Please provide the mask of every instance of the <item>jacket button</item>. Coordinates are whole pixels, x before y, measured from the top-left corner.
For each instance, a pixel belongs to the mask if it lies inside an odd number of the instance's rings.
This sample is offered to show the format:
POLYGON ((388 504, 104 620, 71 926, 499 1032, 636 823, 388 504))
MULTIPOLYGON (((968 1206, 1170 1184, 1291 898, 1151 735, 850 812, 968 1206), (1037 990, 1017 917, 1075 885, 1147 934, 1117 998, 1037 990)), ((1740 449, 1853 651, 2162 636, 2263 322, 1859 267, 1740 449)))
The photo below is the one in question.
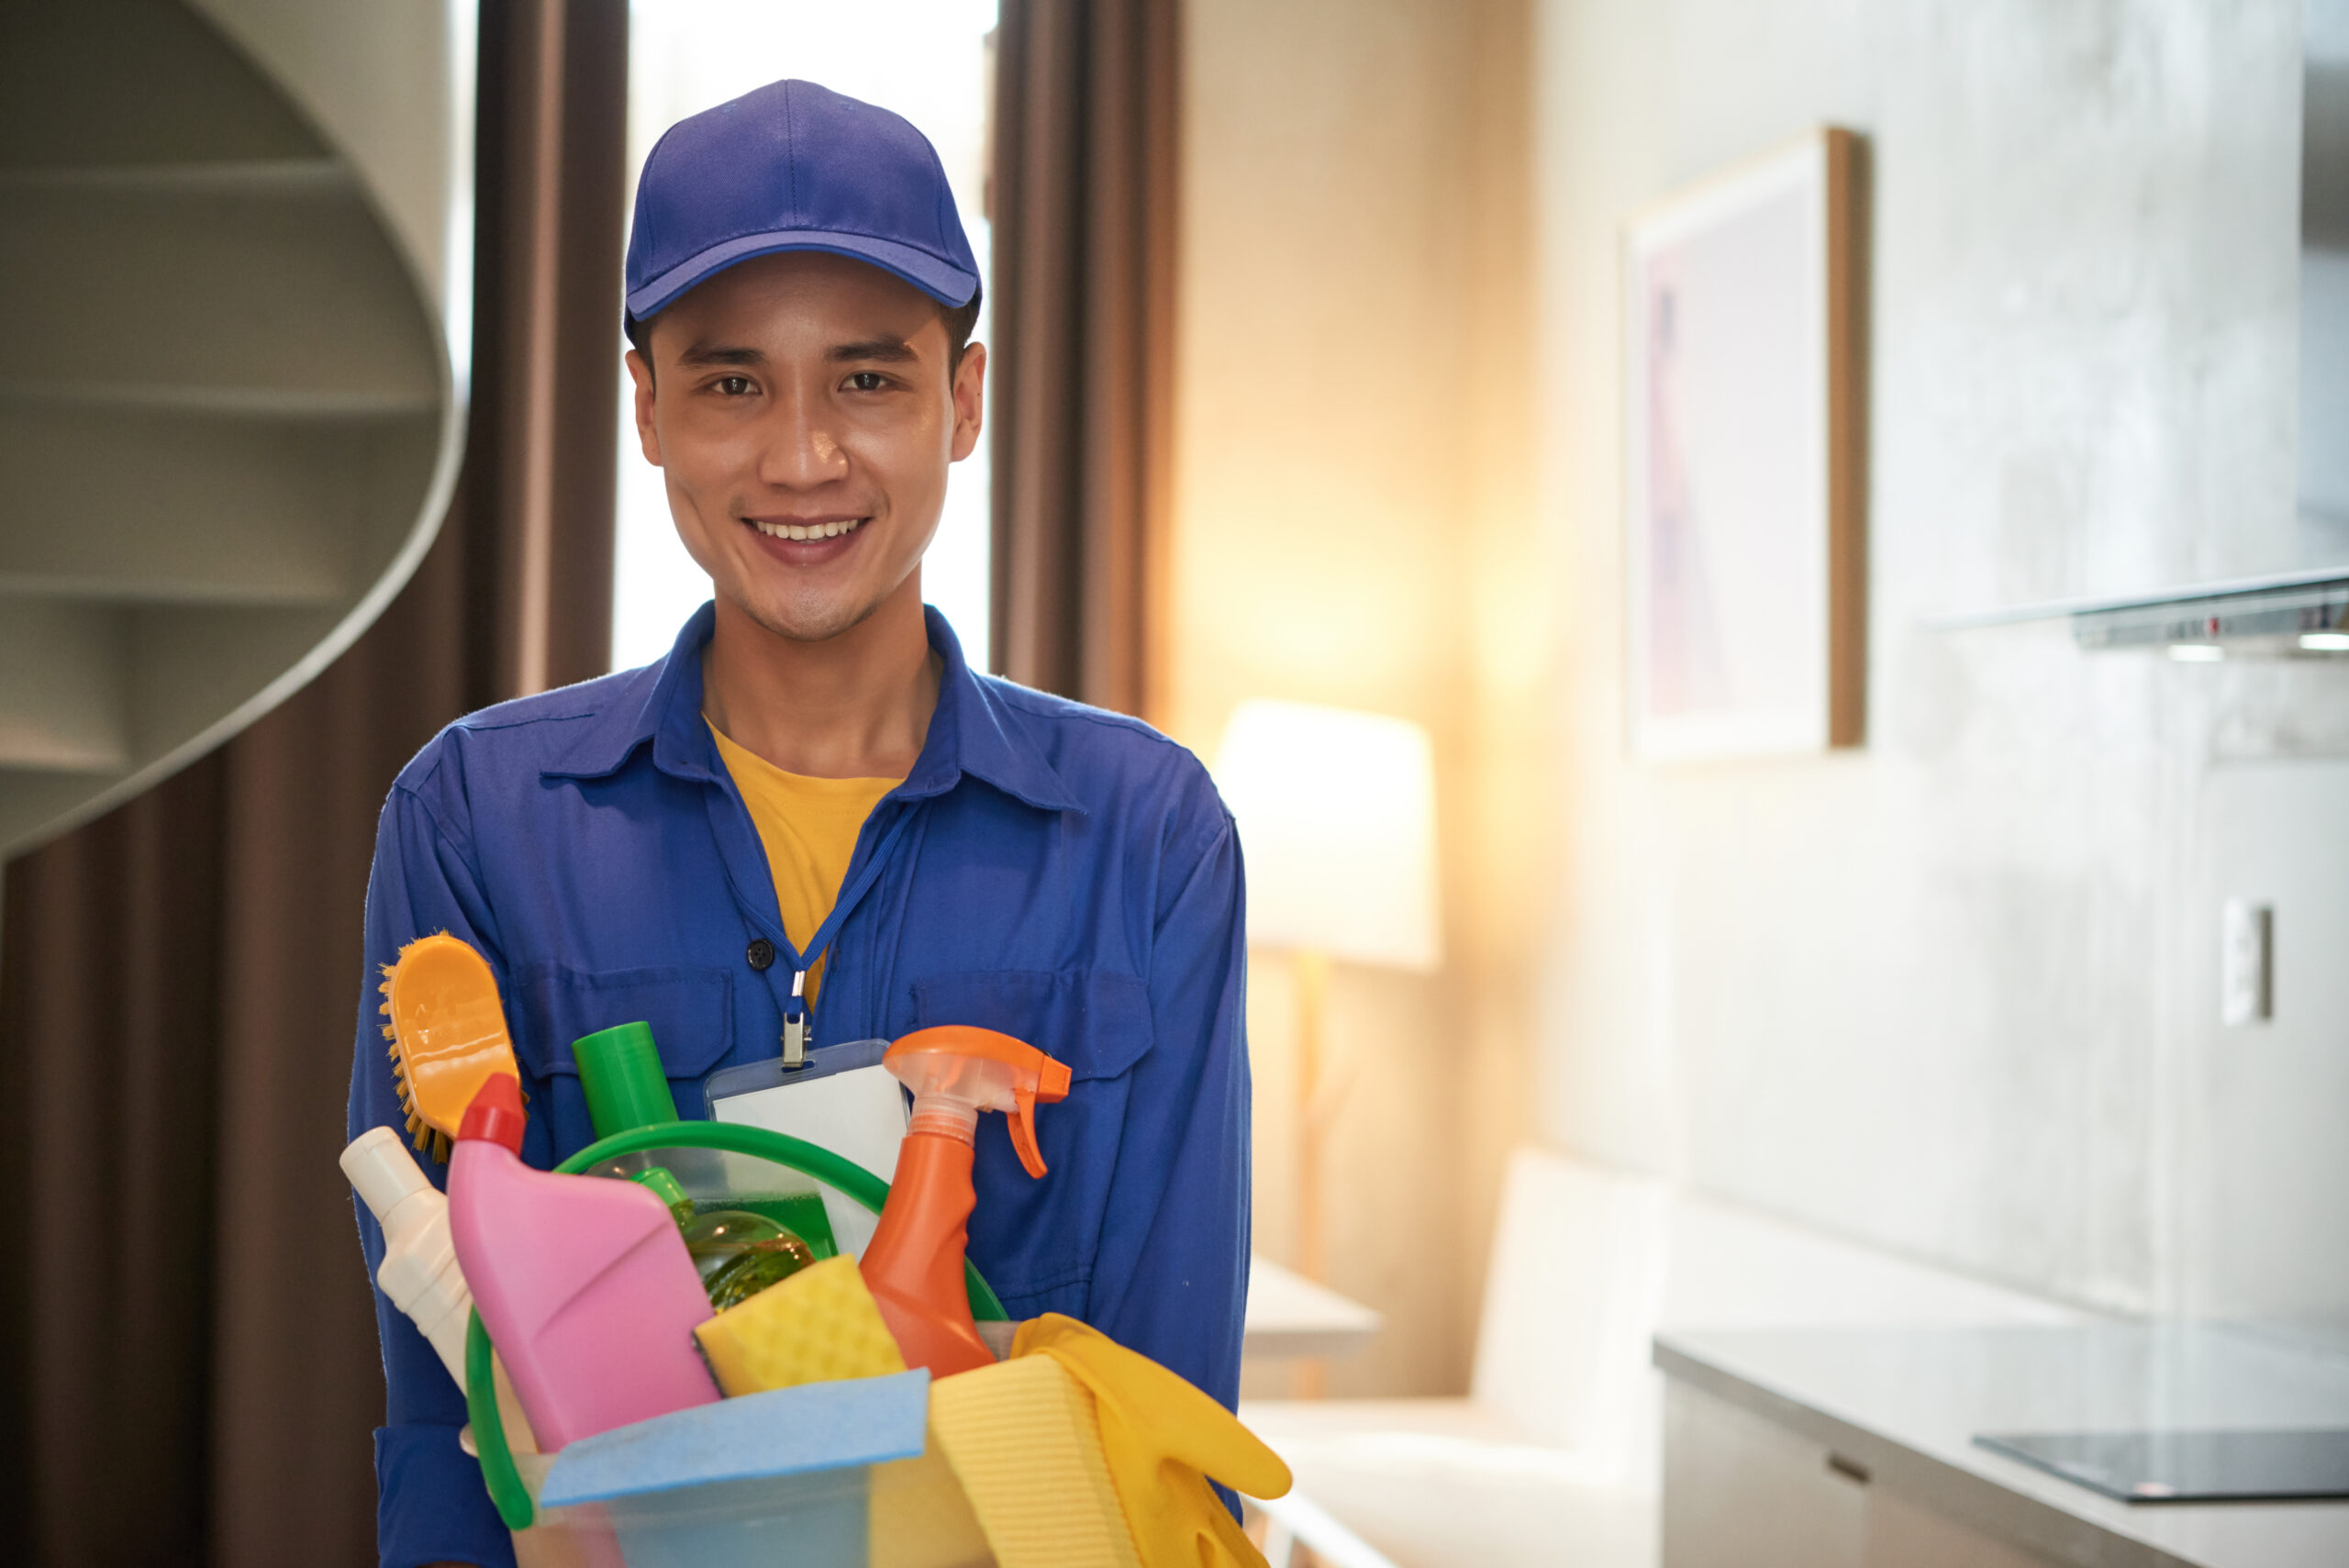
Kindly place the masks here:
POLYGON ((767 939, 758 938, 749 943, 746 954, 747 962, 755 971, 763 972, 772 966, 775 957, 775 948, 767 939))

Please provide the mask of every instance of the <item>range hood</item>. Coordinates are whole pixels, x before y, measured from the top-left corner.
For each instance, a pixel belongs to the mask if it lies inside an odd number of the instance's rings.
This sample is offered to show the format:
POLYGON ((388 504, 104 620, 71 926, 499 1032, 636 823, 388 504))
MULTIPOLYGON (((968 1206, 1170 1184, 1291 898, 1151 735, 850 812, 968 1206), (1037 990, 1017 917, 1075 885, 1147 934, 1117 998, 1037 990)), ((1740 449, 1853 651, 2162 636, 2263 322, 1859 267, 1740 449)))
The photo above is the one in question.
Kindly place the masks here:
POLYGON ((2068 617, 2077 646, 2094 650, 2161 649, 2181 662, 2216 662, 2232 657, 2349 658, 2349 0, 2303 0, 2298 355, 2299 450, 2295 570, 2260 577, 2197 584, 2122 596, 2063 601, 1931 622, 1943 629, 2068 617))
POLYGON ((2304 0, 2299 243, 2298 553, 2303 563, 2349 563, 2349 0, 2304 0))

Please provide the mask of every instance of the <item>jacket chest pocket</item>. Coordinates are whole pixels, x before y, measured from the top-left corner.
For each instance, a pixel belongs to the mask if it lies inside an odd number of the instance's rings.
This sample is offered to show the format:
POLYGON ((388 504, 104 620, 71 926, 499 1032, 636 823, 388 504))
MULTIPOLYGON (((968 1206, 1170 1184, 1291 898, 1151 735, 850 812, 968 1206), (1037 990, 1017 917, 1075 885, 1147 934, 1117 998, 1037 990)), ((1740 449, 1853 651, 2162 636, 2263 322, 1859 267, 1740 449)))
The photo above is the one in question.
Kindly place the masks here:
POLYGON ((728 1053, 733 1039, 731 975, 715 967, 674 966, 591 972, 550 962, 526 966, 515 985, 525 1017, 515 1021, 515 1046, 524 1066, 548 1092, 556 1159, 563 1158, 595 1140, 571 1042, 587 1034, 635 1020, 649 1024, 680 1114, 696 1118, 703 1104, 698 1084, 728 1053))
POLYGON ((1148 992, 1136 976, 1079 968, 1059 972, 989 971, 950 973, 924 977, 912 985, 918 1026, 966 1025, 996 1029, 1030 1043, 1069 1066, 1073 1084, 1065 1101, 1036 1108, 1038 1140, 1048 1174, 1031 1180, 1019 1164, 999 1116, 982 1118, 974 1177, 979 1200, 970 1226, 972 1255, 1016 1317, 1052 1309, 1080 1313, 1110 1193, 1133 1069, 1153 1046, 1148 992))

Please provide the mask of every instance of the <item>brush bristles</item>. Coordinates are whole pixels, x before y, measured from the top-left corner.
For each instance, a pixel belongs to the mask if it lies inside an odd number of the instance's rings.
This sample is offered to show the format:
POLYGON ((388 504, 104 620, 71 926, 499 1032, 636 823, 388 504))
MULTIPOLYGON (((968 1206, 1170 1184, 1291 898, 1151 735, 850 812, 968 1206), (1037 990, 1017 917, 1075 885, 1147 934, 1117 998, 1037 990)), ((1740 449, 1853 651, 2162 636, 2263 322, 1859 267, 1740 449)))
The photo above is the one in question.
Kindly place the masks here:
MULTIPOLYGON (((386 1022, 382 1028, 383 1036, 391 1043, 386 1052, 392 1063, 394 1084, 412 1145, 418 1152, 429 1152, 434 1159, 446 1162, 446 1139, 423 1120, 409 1083, 395 1022, 386 1022)), ((378 1011, 389 1018, 393 1011, 391 997, 396 965, 379 965, 384 977, 377 989, 385 998, 378 1011)))

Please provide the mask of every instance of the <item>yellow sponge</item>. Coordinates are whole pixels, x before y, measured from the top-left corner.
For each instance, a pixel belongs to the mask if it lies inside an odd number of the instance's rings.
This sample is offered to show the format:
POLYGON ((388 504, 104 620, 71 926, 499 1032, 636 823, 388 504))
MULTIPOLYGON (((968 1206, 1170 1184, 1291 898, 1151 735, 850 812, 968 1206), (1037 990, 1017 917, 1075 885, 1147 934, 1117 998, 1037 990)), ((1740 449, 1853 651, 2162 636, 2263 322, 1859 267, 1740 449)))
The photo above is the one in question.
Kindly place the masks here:
POLYGON ((818 1382, 883 1375, 907 1370, 901 1355, 852 1258, 841 1255, 808 1266, 697 1326, 695 1333, 721 1390, 731 1396, 818 1382))
POLYGON ((929 1435, 925 1452, 918 1457, 874 1465, 871 1470, 868 1498, 868 1568, 1003 1568, 993 1552, 933 1427, 929 1435))
POLYGON ((1094 1395, 1052 1357, 1039 1353, 940 1379, 931 1385, 930 1430, 961 1482, 1000 1568, 1141 1568, 1141 1559, 1108 1468, 1094 1395))

